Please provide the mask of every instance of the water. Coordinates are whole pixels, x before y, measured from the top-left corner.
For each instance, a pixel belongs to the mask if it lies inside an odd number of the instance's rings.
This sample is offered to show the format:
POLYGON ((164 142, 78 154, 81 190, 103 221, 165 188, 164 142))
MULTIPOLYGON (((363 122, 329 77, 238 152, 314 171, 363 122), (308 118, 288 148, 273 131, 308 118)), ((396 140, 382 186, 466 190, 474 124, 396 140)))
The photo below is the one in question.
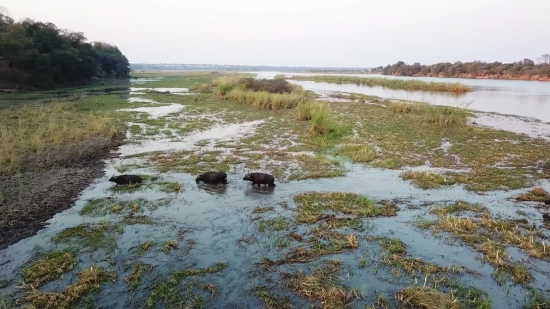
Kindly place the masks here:
MULTIPOLYGON (((180 269, 207 267, 220 262, 228 263, 224 271, 204 277, 204 281, 218 286, 218 295, 206 304, 206 308, 226 308, 230 305, 246 308, 259 308, 259 299, 243 293, 248 289, 266 285, 270 290, 279 291, 267 279, 278 280, 278 270, 291 271, 299 269, 306 271, 315 263, 282 266, 271 272, 262 272, 258 264, 264 256, 276 260, 289 250, 275 248, 275 239, 288 233, 258 233, 256 217, 266 218, 282 216, 292 218, 294 205, 293 196, 304 191, 342 191, 364 194, 376 200, 395 200, 400 210, 396 217, 363 220, 367 229, 357 234, 360 246, 355 250, 322 258, 340 260, 344 266, 337 283, 358 289, 365 299, 354 302, 354 308, 363 308, 374 301, 377 291, 383 291, 389 299, 400 289, 413 284, 412 279, 397 280, 381 269, 377 276, 371 268, 358 269, 357 264, 361 257, 367 257, 369 262, 378 263, 381 254, 364 238, 381 236, 397 238, 406 243, 409 256, 418 257, 442 266, 461 265, 479 273, 480 277, 464 275, 462 282, 488 292, 495 308, 519 308, 527 291, 519 286, 498 286, 491 278, 494 269, 478 260, 479 254, 468 247, 452 246, 424 231, 414 228, 412 223, 417 217, 430 218, 426 204, 453 202, 458 199, 481 204, 488 208, 494 216, 505 218, 517 217, 518 204, 509 198, 525 190, 492 192, 482 195, 466 191, 458 184, 445 189, 425 191, 416 188, 399 177, 400 171, 367 168, 360 165, 346 163, 347 173, 345 177, 277 183, 276 188, 256 188, 241 179, 245 171, 237 164, 228 173, 228 186, 196 185, 193 175, 182 173, 164 173, 157 182, 166 181, 179 183, 182 187, 181 193, 164 193, 151 181, 151 186, 132 193, 117 193, 110 190, 113 185, 108 179, 120 165, 134 164, 136 167, 127 173, 159 174, 145 167, 143 158, 129 156, 151 151, 210 150, 219 141, 237 141, 250 135, 262 121, 253 121, 244 123, 220 125, 206 131, 190 134, 179 139, 158 137, 119 147, 120 156, 106 161, 105 176, 97 179, 83 192, 73 207, 54 216, 37 235, 24 239, 0 252, 0 279, 17 278, 19 267, 28 261, 36 245, 48 250, 56 246, 49 241, 59 231, 85 222, 118 221, 115 215, 97 218, 82 217, 78 213, 90 198, 113 197, 134 200, 141 197, 154 201, 169 199, 170 203, 148 214, 161 223, 153 226, 126 226, 122 235, 117 236, 116 250, 110 257, 114 265, 107 263, 103 256, 79 255, 77 267, 59 280, 44 286, 42 291, 60 291, 75 278, 76 273, 93 263, 118 272, 115 284, 104 284, 95 304, 107 308, 136 308, 142 305, 155 283, 168 279, 171 273, 180 269), (135 293, 127 293, 123 278, 129 273, 128 266, 137 260, 156 265, 152 272, 146 273, 135 293), (148 240, 153 240, 156 246, 141 258, 133 253, 136 247, 148 240), (161 242, 178 238, 179 248, 168 255, 160 251, 161 242), (275 206, 274 213, 251 215, 255 206, 275 206), (248 244, 240 244, 239 240, 247 237, 253 240, 248 244), (283 207, 280 202, 288 203, 290 210, 283 207), (179 238, 180 231, 185 231, 183 238, 179 238)), ((548 263, 526 258, 524 253, 517 251, 511 256, 524 260, 534 277, 533 286, 546 291, 550 289, 547 274, 550 270, 548 263)), ((139 110, 160 117, 175 112, 174 106, 143 107, 139 110)), ((529 214, 529 221, 537 225, 542 223, 540 216, 530 203, 525 203, 521 209, 529 214)), ((13 283, 0 293, 15 291, 13 283)), ((550 192, 550 184, 542 181, 541 186, 550 192)), ((444 142, 441 147, 445 150, 450 145, 444 142)))
MULTIPOLYGON (((307 90, 324 90, 355 93, 377 96, 384 98, 425 102, 439 105, 460 106, 475 110, 530 117, 550 123, 550 82, 510 80, 468 79, 421 77, 408 77, 356 74, 336 74, 364 77, 399 79, 415 79, 429 81, 454 83, 458 82, 473 88, 472 92, 461 94, 434 92, 397 90, 389 89, 378 86, 372 87, 350 84, 338 84, 308 81, 290 81, 294 83, 300 85, 307 90)), ((257 72, 257 78, 272 78, 277 74, 306 76, 321 75, 335 75, 333 74, 285 73, 277 72, 257 72)))

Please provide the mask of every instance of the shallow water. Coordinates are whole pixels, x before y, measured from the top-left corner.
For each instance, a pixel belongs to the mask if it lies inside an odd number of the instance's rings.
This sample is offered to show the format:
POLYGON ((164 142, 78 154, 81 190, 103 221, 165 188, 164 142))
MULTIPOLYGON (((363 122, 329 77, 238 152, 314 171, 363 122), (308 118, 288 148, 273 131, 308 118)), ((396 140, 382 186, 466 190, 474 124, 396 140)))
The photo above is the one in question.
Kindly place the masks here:
MULTIPOLYGON (((404 77, 363 74, 336 74, 364 77, 399 79, 417 79, 427 81, 454 83, 458 82, 471 87, 474 91, 463 94, 417 91, 396 90, 384 88, 379 86, 371 87, 352 84, 338 84, 309 81, 290 81, 294 83, 300 85, 307 90, 326 90, 343 92, 360 93, 384 98, 427 102, 431 104, 453 106, 459 106, 474 110, 530 117, 550 123, 550 82, 506 80, 472 79, 441 78, 423 77, 404 77)), ((272 78, 281 72, 257 72, 257 78, 272 78)), ((331 74, 283 73, 287 76, 298 75, 302 76, 325 75, 335 75, 331 74)))
MULTIPOLYGON (((461 265, 480 273, 480 277, 464 275, 462 282, 488 292, 495 308, 519 308, 524 299, 526 290, 518 286, 498 286, 491 277, 494 268, 478 260, 478 253, 467 247, 452 246, 424 231, 414 228, 412 223, 419 217, 430 218, 425 204, 453 202, 459 199, 487 206, 495 217, 516 218, 518 208, 528 213, 530 223, 541 224, 543 219, 533 207, 534 203, 516 203, 509 199, 524 190, 492 192, 482 195, 466 191, 459 185, 437 190, 420 190, 399 178, 400 171, 367 168, 356 164, 346 164, 348 171, 345 177, 278 183, 275 188, 257 188, 242 180, 244 171, 237 166, 228 175, 229 184, 225 186, 196 185, 194 175, 183 173, 163 173, 157 181, 146 181, 147 185, 162 181, 177 182, 183 187, 180 193, 163 193, 155 185, 130 193, 110 191, 113 186, 108 180, 119 165, 134 164, 138 166, 127 173, 158 174, 144 166, 144 158, 127 156, 155 151, 210 150, 218 141, 234 141, 252 134, 262 120, 235 124, 226 124, 178 138, 163 138, 143 140, 136 144, 126 144, 119 148, 119 157, 108 160, 104 176, 98 179, 82 193, 74 207, 58 214, 48 221, 49 225, 37 234, 0 251, 0 279, 17 278, 18 268, 30 258, 36 245, 46 249, 54 248, 49 239, 63 229, 87 222, 106 220, 116 221, 110 216, 99 218, 81 217, 79 212, 89 199, 104 197, 114 197, 134 200, 141 197, 154 201, 170 198, 170 203, 152 212, 150 216, 159 221, 159 225, 149 226, 138 225, 126 226, 122 235, 117 236, 117 247, 111 258, 115 264, 109 267, 103 256, 79 254, 77 267, 70 273, 75 277, 77 272, 93 263, 118 271, 116 284, 104 284, 95 304, 109 308, 139 308, 150 293, 152 284, 168 279, 171 273, 179 269, 207 267, 219 262, 229 263, 224 270, 206 277, 205 281, 218 286, 218 295, 206 304, 206 308, 225 308, 230 305, 255 309, 261 306, 257 298, 244 294, 245 290, 263 285, 274 286, 265 279, 278 279, 278 270, 292 271, 298 269, 306 270, 316 263, 282 266, 271 272, 264 273, 257 264, 265 256, 274 259, 281 258, 286 251, 275 248, 275 239, 287 233, 258 233, 256 217, 267 218, 279 216, 292 217, 293 196, 304 191, 343 191, 364 194, 375 200, 394 200, 400 208, 397 217, 364 219, 366 230, 357 234, 360 247, 355 250, 322 258, 340 260, 344 266, 337 283, 356 288, 365 299, 354 302, 354 308, 363 308, 374 301, 377 291, 383 292, 390 299, 396 291, 412 284, 412 279, 397 280, 381 269, 377 276, 369 267, 360 270, 357 266, 361 257, 367 257, 370 263, 377 263, 381 256, 365 238, 381 236, 398 238, 408 245, 407 250, 410 255, 442 266, 461 265), (154 271, 146 273, 135 293, 127 293, 123 278, 130 271, 125 267, 137 260, 155 265, 154 271), (152 240, 156 243, 149 253, 139 258, 131 251, 146 240, 152 240), (177 238, 180 247, 168 255, 160 251, 161 242, 177 238), (251 215, 255 206, 275 206, 274 213, 251 215), (239 245, 237 240, 250 236, 252 243, 239 245), (183 239, 178 239, 180 229, 186 231, 183 239), (290 210, 281 207, 280 202, 287 202, 290 210), (198 141, 209 141, 205 145, 197 146, 198 141), (390 283, 383 278, 392 278, 390 283)), ((548 278, 550 267, 548 263, 525 258, 525 254, 516 250, 511 256, 523 260, 535 278, 533 285, 542 290, 550 290, 548 278)), ((71 282, 65 274, 63 279, 47 285, 42 290, 58 291, 71 282)), ((167 111, 167 106, 139 108, 157 117, 173 113, 167 111)), ((545 180, 539 184, 550 192, 550 184, 545 180)), ((13 284, 0 291, 4 293, 16 289, 13 284)), ((426 167, 417 167, 418 170, 431 170, 426 167)), ((441 148, 450 147, 444 141, 441 148)))

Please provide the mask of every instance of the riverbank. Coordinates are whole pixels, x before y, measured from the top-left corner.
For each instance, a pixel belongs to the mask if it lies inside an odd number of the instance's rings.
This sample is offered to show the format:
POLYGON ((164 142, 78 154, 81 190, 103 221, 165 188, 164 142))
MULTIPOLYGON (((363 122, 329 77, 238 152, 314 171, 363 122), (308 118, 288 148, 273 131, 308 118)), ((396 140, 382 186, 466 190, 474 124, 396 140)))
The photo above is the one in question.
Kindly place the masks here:
POLYGON ((75 107, 86 100, 78 97, 71 102, 46 103, 25 105, 15 108, 0 110, 0 210, 3 214, 0 219, 0 228, 3 236, 0 242, 0 249, 32 235, 44 226, 45 222, 57 213, 71 207, 81 191, 103 173, 103 160, 110 156, 110 152, 118 146, 124 137, 124 125, 115 113, 97 112, 85 112, 75 107))

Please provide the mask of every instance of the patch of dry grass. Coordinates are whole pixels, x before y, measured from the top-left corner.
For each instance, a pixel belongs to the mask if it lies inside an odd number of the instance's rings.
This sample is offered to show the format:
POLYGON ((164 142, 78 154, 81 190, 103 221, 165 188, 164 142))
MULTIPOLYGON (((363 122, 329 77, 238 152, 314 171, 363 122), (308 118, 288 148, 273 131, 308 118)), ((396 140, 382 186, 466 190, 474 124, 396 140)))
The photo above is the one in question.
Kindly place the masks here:
POLYGON ((145 264, 140 262, 135 262, 137 263, 133 263, 131 267, 132 269, 131 273, 127 275, 124 279, 124 281, 128 287, 129 290, 134 290, 138 286, 141 279, 145 273, 146 271, 150 271, 152 270, 154 266, 152 265, 145 264))
POLYGON ((357 296, 353 293, 348 291, 343 287, 339 286, 335 283, 337 280, 337 273, 340 262, 332 260, 325 263, 325 266, 309 274, 304 274, 299 271, 289 275, 288 274, 287 283, 288 288, 297 292, 302 296, 309 300, 320 302, 320 308, 326 309, 349 308, 353 300, 357 296))
POLYGON ((516 200, 521 201, 535 201, 542 202, 546 200, 549 196, 548 192, 542 188, 539 187, 522 194, 516 197, 516 200))
POLYGON ((423 286, 424 287, 409 287, 400 291, 395 295, 395 299, 404 305, 414 308, 431 309, 461 309, 460 304, 458 299, 454 295, 441 292, 432 288, 423 286))
POLYGON ((178 244, 177 240, 168 240, 170 241, 165 241, 162 246, 162 250, 165 254, 169 254, 171 250, 172 249, 176 249, 178 248, 178 244))
POLYGON ((21 275, 25 284, 29 284, 33 288, 37 288, 48 282, 59 278, 62 274, 71 270, 74 268, 76 262, 72 253, 65 251, 52 251, 31 262, 30 264, 21 268, 21 275))
POLYGON ((0 174, 12 174, 23 164, 27 163, 38 164, 53 162, 55 155, 66 148, 74 149, 73 156, 78 155, 80 145, 88 141, 99 139, 108 144, 111 140, 124 138, 123 124, 114 113, 108 112, 83 113, 78 111, 71 104, 59 103, 35 107, 26 106, 14 109, 8 109, 0 111, 0 174))
POLYGON ((106 271, 99 267, 92 267, 82 271, 78 274, 79 280, 73 284, 69 285, 61 292, 56 292, 52 293, 39 291, 34 289, 18 300, 28 304, 28 308, 53 308, 60 309, 71 308, 76 301, 89 292, 98 292, 101 282, 114 281, 116 277, 116 273, 106 271))

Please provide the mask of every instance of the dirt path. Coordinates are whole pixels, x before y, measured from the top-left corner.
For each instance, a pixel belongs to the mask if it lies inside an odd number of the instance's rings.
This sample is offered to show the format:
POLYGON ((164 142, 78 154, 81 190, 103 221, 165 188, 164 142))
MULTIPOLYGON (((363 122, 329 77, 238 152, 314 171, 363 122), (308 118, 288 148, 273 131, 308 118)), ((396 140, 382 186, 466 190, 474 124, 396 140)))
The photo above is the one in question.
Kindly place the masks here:
POLYGON ((14 176, 0 176, 0 235, 0 250, 23 239, 33 235, 44 226, 46 221, 53 217, 57 213, 71 207, 81 192, 95 179, 103 175, 105 165, 103 161, 118 144, 112 143, 107 145, 97 145, 86 154, 74 159, 64 158, 49 168, 43 169, 34 168, 14 176))

